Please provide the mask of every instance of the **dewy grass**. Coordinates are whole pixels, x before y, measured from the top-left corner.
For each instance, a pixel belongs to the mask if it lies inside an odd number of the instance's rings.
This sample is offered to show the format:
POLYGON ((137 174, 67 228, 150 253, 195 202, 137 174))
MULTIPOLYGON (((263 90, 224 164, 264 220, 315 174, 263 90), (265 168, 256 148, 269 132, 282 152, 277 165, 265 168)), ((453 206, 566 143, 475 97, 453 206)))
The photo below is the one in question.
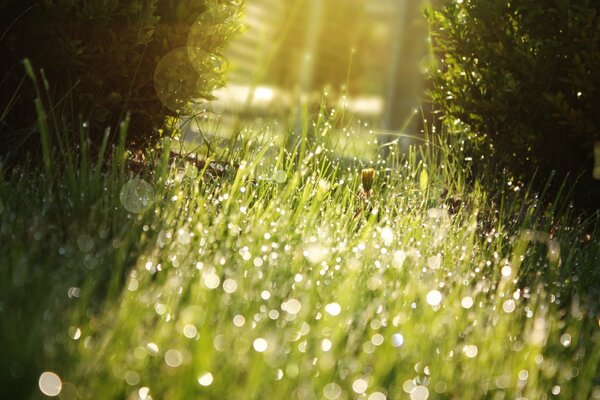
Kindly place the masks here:
MULTIPOLYGON (((362 164, 341 168, 326 150, 307 143, 303 155, 268 146, 244 155, 234 175, 211 179, 192 167, 169 168, 169 145, 141 176, 127 176, 123 146, 109 150, 113 167, 103 171, 82 148, 72 154, 72 163, 57 157, 50 163, 56 184, 49 188, 44 177, 27 170, 3 170, 0 187, 0 337, 3 359, 0 373, 3 398, 34 398, 58 393, 67 399, 282 399, 421 399, 600 398, 600 324, 597 303, 598 261, 597 218, 575 226, 561 215, 540 215, 531 204, 524 212, 534 216, 513 224, 514 215, 497 211, 490 200, 497 189, 470 183, 459 163, 460 148, 439 142, 420 147, 388 171, 377 162, 369 199, 370 212, 356 214, 365 201, 360 197, 362 164), (446 192, 461 198, 460 209, 448 213, 446 192)), ((524 190, 515 193, 515 204, 529 204, 524 190)))

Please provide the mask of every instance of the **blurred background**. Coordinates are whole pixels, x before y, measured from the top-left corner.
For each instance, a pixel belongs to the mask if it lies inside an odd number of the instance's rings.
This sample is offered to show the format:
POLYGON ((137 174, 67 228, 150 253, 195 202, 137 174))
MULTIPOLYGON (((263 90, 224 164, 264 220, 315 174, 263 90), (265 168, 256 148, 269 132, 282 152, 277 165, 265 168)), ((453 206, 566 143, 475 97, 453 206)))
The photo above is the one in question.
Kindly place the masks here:
MULTIPOLYGON (((425 86, 424 76, 429 63, 428 27, 423 12, 425 1, 419 0, 246 0, 245 31, 231 43, 225 55, 229 63, 228 85, 214 93, 217 99, 207 105, 204 117, 221 136, 229 136, 242 126, 253 126, 272 123, 279 125, 276 131, 294 134, 302 130, 302 120, 313 120, 323 106, 345 114, 339 126, 354 136, 369 133, 377 138, 374 142, 381 145, 392 140, 407 142, 411 140, 397 134, 418 135, 422 128, 420 124, 425 86)), ((198 125, 189 125, 192 131, 197 130, 198 125)))

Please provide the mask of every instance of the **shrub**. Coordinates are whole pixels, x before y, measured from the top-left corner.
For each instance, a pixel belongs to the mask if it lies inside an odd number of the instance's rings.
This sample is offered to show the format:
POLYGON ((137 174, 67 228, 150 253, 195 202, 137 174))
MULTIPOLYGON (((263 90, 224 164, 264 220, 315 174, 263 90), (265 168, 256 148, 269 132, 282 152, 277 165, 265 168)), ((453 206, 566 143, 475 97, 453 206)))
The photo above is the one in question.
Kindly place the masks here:
POLYGON ((127 112, 131 113, 129 145, 139 146, 156 141, 165 118, 185 111, 190 101, 210 98, 211 90, 223 84, 224 63, 221 53, 228 39, 239 30, 238 18, 241 6, 238 0, 0 0, 0 81, 2 85, 0 96, 0 111, 10 109, 2 121, 1 140, 2 154, 19 149, 33 126, 32 88, 24 78, 25 72, 20 64, 23 58, 30 58, 33 65, 44 70, 48 92, 47 108, 60 111, 52 115, 73 115, 71 122, 83 115, 88 123, 92 143, 99 143, 105 127, 117 125, 127 112))
POLYGON ((433 100, 441 106, 447 118, 464 122, 493 150, 493 156, 516 173, 529 176, 536 167, 543 174, 555 169, 561 175, 577 176, 583 174, 581 187, 594 185, 591 175, 594 143, 600 140, 600 22, 600 3, 594 0, 534 0, 510 2, 503 0, 440 0, 428 11, 434 47, 443 60, 440 68, 433 73, 434 89, 432 93, 433 100))

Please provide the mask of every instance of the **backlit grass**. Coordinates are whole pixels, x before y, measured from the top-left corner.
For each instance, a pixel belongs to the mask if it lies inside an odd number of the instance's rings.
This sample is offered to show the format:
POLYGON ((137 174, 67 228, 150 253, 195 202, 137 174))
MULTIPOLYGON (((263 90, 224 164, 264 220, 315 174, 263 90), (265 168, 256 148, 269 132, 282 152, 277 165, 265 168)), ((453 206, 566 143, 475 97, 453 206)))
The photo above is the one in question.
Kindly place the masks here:
POLYGON ((112 148, 111 168, 92 161, 85 146, 65 157, 46 151, 44 171, 3 169, 0 184, 0 309, 2 356, 2 389, 9 398, 40 398, 60 392, 61 399, 287 399, 489 399, 600 398, 600 323, 597 304, 598 261, 597 218, 574 223, 567 207, 538 207, 534 196, 513 185, 491 187, 468 181, 460 149, 437 141, 414 150, 401 161, 371 163, 377 171, 371 197, 359 196, 361 163, 343 166, 316 140, 289 150, 268 145, 239 157, 239 166, 214 179, 183 161, 170 164, 168 145, 138 176, 128 172, 121 147, 112 148), (507 192, 502 203, 497 202, 501 190, 507 192))

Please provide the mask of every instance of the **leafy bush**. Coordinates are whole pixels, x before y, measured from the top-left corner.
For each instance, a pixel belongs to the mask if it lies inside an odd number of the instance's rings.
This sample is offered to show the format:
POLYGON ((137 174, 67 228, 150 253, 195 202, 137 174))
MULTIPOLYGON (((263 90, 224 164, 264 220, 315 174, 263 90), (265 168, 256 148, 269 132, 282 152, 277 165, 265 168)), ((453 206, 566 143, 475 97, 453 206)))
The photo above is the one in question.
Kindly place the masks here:
POLYGON ((593 0, 534 0, 511 2, 503 0, 440 0, 428 12, 435 49, 442 57, 442 65, 433 75, 435 89, 432 94, 434 101, 441 105, 447 118, 464 122, 491 146, 494 156, 515 172, 528 175, 536 168, 543 174, 555 169, 562 175, 570 173, 572 177, 583 173, 582 184, 592 186, 593 144, 600 139, 600 14, 600 3, 593 0))
POLYGON ((24 78, 25 72, 20 64, 23 58, 30 58, 34 67, 44 68, 48 93, 47 109, 60 110, 53 115, 72 115, 71 122, 83 115, 87 120, 92 142, 99 143, 105 127, 117 125, 127 112, 131 113, 129 144, 139 146, 156 140, 165 117, 185 111, 190 101, 196 99, 209 99, 211 90, 223 84, 224 63, 221 53, 228 39, 239 30, 238 18, 241 7, 240 0, 4 0, 0 0, 0 80, 2 87, 0 94, 0 112, 8 110, 2 121, 0 144, 3 154, 22 148, 33 122, 32 94, 34 89, 24 78))

